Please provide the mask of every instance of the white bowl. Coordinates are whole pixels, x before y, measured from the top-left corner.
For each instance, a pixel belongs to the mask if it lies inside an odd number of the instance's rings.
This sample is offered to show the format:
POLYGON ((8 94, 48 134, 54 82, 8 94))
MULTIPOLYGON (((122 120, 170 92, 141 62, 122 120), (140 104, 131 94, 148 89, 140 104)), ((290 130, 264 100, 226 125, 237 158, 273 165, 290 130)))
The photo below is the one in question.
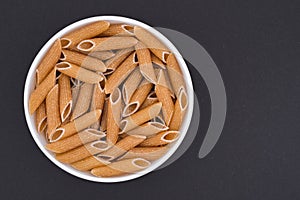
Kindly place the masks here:
POLYGON ((148 25, 136 20, 124 17, 114 16, 98 16, 81 20, 66 27, 53 36, 42 48, 37 55, 32 63, 27 76, 24 89, 24 107, 26 120, 30 131, 33 138, 40 149, 52 162, 65 171, 80 178, 97 182, 105 182, 109 183, 126 181, 140 177, 156 169, 171 157, 183 140, 187 132, 191 119, 193 110, 194 96, 191 77, 185 62, 176 48, 166 37, 156 30, 148 25), (139 26, 146 29, 154 35, 173 52, 174 52, 182 71, 186 83, 188 99, 188 106, 186 115, 180 130, 181 133, 179 138, 171 147, 165 155, 151 164, 148 168, 136 173, 117 177, 105 178, 98 178, 87 172, 82 172, 77 170, 66 164, 64 164, 55 159, 54 154, 44 148, 46 141, 43 135, 39 134, 36 129, 34 115, 30 116, 28 108, 29 97, 34 88, 35 82, 35 71, 39 63, 52 44, 54 43, 57 38, 60 38, 64 35, 80 27, 99 20, 105 20, 111 23, 124 23, 139 26))

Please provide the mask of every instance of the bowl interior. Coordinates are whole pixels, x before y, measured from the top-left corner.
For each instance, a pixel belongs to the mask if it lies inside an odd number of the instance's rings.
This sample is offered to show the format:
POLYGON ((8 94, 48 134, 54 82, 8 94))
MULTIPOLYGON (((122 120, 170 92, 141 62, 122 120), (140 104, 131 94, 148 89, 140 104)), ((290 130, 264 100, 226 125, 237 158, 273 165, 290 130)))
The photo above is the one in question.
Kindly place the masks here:
POLYGON ((26 120, 30 131, 32 136, 39 147, 44 154, 55 164, 62 169, 71 174, 84 179, 97 182, 118 182, 130 180, 144 175, 152 171, 161 165, 174 153, 181 143, 185 136, 189 126, 191 119, 193 110, 194 98, 192 82, 187 66, 180 54, 174 45, 164 36, 153 28, 139 21, 123 17, 113 16, 100 16, 98 17, 94 17, 81 20, 70 25, 60 31, 56 34, 44 45, 35 58, 31 66, 27 75, 24 91, 24 107, 26 120), (56 39, 61 37, 71 31, 87 24, 101 20, 105 20, 111 23, 125 23, 142 27, 142 28, 146 29, 154 35, 173 52, 175 53, 176 57, 181 68, 186 85, 187 89, 188 101, 188 106, 186 114, 180 130, 180 136, 178 140, 173 144, 169 150, 164 156, 159 159, 155 161, 146 169, 134 174, 126 175, 117 177, 105 178, 99 178, 94 176, 87 172, 82 172, 77 170, 66 164, 61 163, 55 159, 54 154, 44 148, 46 141, 44 136, 38 133, 35 124, 35 116, 29 114, 28 107, 29 96, 34 89, 35 81, 35 71, 39 63, 45 54, 56 39))

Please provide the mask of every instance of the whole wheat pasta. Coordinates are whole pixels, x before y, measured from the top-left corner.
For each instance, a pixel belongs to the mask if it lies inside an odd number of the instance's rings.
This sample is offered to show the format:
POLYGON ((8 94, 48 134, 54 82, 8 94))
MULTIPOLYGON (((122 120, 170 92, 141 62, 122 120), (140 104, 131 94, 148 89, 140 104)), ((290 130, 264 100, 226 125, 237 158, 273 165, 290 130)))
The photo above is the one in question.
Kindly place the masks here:
POLYGON ((135 35, 133 33, 133 26, 125 24, 111 24, 109 28, 107 30, 100 34, 100 37, 117 36, 131 36, 135 35))
POLYGON ((100 38, 96 38, 84 40, 80 42, 77 46, 77 49, 81 51, 87 52, 96 51, 103 51, 112 50, 123 49, 127 48, 132 47, 138 42, 134 37, 104 37, 100 38))
POLYGON ((126 105, 127 104, 128 104, 132 96, 138 87, 142 79, 142 76, 139 70, 134 70, 129 76, 122 86, 122 93, 123 99, 126 105))
POLYGON ((116 143, 118 138, 119 130, 119 125, 121 117, 121 93, 119 89, 120 88, 116 88, 112 94, 110 95, 108 103, 107 120, 107 138, 106 138, 109 145, 112 145, 116 143))
MULTIPOLYGON (((97 109, 103 110, 105 99, 106 95, 104 91, 104 81, 105 83, 104 79, 103 81, 95 85, 93 93, 92 98, 90 109, 91 111, 97 109)), ((91 128, 98 129, 99 129, 100 125, 100 120, 97 121, 97 122, 91 125, 91 128)))
POLYGON ((167 68, 170 79, 170 81, 174 90, 176 97, 178 97, 180 89, 181 88, 185 86, 184 81, 181 70, 180 69, 179 65, 174 54, 170 54, 167 60, 167 68))
POLYGON ((115 71, 107 80, 105 87, 105 90, 106 94, 112 93, 115 88, 118 87, 135 68, 137 66, 136 55, 137 54, 133 53, 115 70, 115 71))
POLYGON ((116 54, 112 51, 96 51, 88 53, 89 56, 102 60, 107 60, 115 56, 116 54))
POLYGON ((163 70, 161 70, 158 77, 158 83, 155 87, 155 91, 158 99, 161 103, 162 101, 162 109, 164 120, 167 126, 169 124, 174 113, 174 105, 173 100, 171 96, 170 90, 166 87, 165 88, 166 82, 166 81, 163 70))
POLYGON ((96 141, 89 143, 76 148, 61 154, 56 154, 56 159, 60 161, 61 162, 66 163, 68 164, 73 163, 88 157, 102 152, 108 149, 108 144, 104 141, 96 141))
POLYGON ((142 170, 150 166, 151 163, 148 161, 144 159, 140 158, 136 158, 132 159, 128 159, 115 162, 108 165, 107 166, 99 167, 92 169, 91 172, 92 174, 98 177, 108 177, 117 176, 125 174, 132 173, 142 170))
POLYGON ((139 64, 139 68, 142 75, 150 82, 154 84, 156 84, 157 79, 156 78, 156 77, 152 63, 151 56, 149 49, 141 42, 138 42, 135 47, 139 64))
POLYGON ((55 142, 59 140, 70 136, 88 127, 92 124, 96 122, 99 118, 101 114, 101 110, 95 110, 85 114, 78 118, 73 121, 71 121, 68 123, 56 129, 56 131, 51 134, 49 140, 50 138, 50 142, 55 142))
POLYGON ((58 79, 59 91, 59 99, 60 117, 62 122, 64 122, 68 117, 71 113, 72 103, 72 95, 71 91, 70 78, 67 76, 63 74, 61 74, 59 80, 58 79))
POLYGON ((100 130, 102 131, 106 131, 107 129, 107 116, 108 110, 109 98, 106 98, 104 104, 103 110, 100 123, 100 130))
POLYGON ((129 135, 139 135, 150 136, 169 129, 166 125, 158 122, 148 122, 146 123, 141 125, 136 128, 131 130, 126 133, 129 135))
POLYGON ((82 171, 88 171, 94 168, 108 165, 110 162, 97 157, 97 155, 95 156, 91 156, 76 162, 72 163, 71 166, 76 169, 82 171))
POLYGON ((104 63, 100 60, 78 52, 74 51, 66 50, 62 50, 62 55, 60 59, 62 61, 70 62, 82 67, 93 71, 97 71, 102 72, 106 71, 106 67, 104 63))
POLYGON ((144 79, 134 93, 131 98, 130 101, 125 107, 123 111, 123 117, 126 117, 131 115, 136 112, 143 103, 147 97, 147 96, 151 90, 152 86, 153 86, 152 83, 148 82, 148 80, 144 79))
POLYGON ((119 160, 137 158, 141 158, 145 159, 149 161, 153 161, 158 159, 162 157, 166 152, 169 149, 168 146, 164 146, 160 147, 136 147, 130 150, 125 154, 118 159, 119 160))
POLYGON ((135 26, 134 28, 134 32, 135 36, 149 48, 153 54, 157 56, 158 58, 164 62, 166 62, 166 60, 169 54, 169 50, 154 36, 149 32, 141 27, 135 26))
POLYGON ((102 158, 102 157, 109 161, 113 160, 118 157, 125 153, 129 150, 136 146, 146 139, 146 136, 138 135, 130 135, 119 141, 113 146, 106 151, 105 151, 98 155, 98 156, 102 158))
POLYGON ((50 91, 47 96, 46 99, 46 104, 47 122, 47 136, 48 138, 51 133, 55 132, 56 128, 61 124, 59 108, 59 88, 57 83, 50 91))
POLYGON ((59 39, 57 39, 47 52, 45 56, 43 58, 36 70, 36 83, 39 85, 44 79, 48 74, 50 71, 54 69, 55 65, 59 59, 61 54, 61 44, 59 39))
POLYGON ((71 32, 61 38, 62 47, 64 48, 68 48, 72 49, 74 47, 81 41, 85 39, 91 38, 96 36, 100 34, 109 28, 110 23, 105 21, 100 21, 92 23, 91 23, 85 26, 79 28, 74 31, 71 32))
POLYGON ((158 101, 155 91, 153 91, 149 93, 145 100, 140 107, 140 109, 142 109, 157 102, 158 102, 158 101))
POLYGON ((184 88, 182 88, 179 93, 178 99, 176 101, 175 105, 175 109, 174 113, 177 113, 175 114, 174 114, 171 121, 169 126, 170 128, 170 130, 179 130, 181 126, 183 119, 184 116, 187 109, 188 103, 187 99, 187 95, 184 88))
POLYGON ((79 117, 88 111, 90 106, 91 101, 94 88, 94 86, 93 84, 85 83, 81 86, 77 99, 76 104, 71 116, 71 120, 73 120, 79 117))
POLYGON ((45 102, 44 102, 37 108, 36 113, 36 126, 39 133, 42 133, 46 128, 47 124, 47 120, 46 109, 45 102))
POLYGON ((73 149, 87 143, 98 140, 106 136, 107 135, 103 132, 95 129, 86 129, 83 131, 79 132, 79 133, 66 138, 58 141, 56 142, 50 143, 46 145, 46 148, 51 151, 57 153, 62 153, 73 149))
POLYGON ((162 104, 161 102, 158 102, 143 109, 122 120, 120 123, 120 127, 122 131, 122 133, 125 132, 125 133, 130 130, 150 120, 159 114, 160 110, 161 110, 162 104))
POLYGON ((107 66, 107 72, 106 70, 105 75, 107 75, 113 73, 120 65, 131 53, 134 49, 135 48, 129 48, 125 49, 118 50, 114 57, 111 58, 105 62, 106 68, 107 66))
POLYGON ((81 85, 73 85, 71 90, 72 96, 72 106, 71 110, 74 111, 74 110, 77 100, 80 90, 81 85))
POLYGON ((33 114, 40 105, 44 100, 49 92, 53 87, 55 85, 56 71, 54 68, 41 83, 42 84, 37 85, 36 89, 31 93, 29 100, 29 113, 32 114, 33 114))
POLYGON ((104 78, 104 77, 98 74, 84 68, 78 66, 74 64, 72 64, 68 62, 62 62, 55 65, 58 71, 67 75, 68 76, 75 78, 84 82, 92 84, 97 83, 103 80, 104 78))
POLYGON ((142 142, 139 146, 144 147, 160 146, 164 145, 169 144, 177 140, 179 136, 179 132, 177 131, 166 131, 162 132, 149 138, 148 138, 142 142))
POLYGON ((153 64, 154 64, 162 69, 166 69, 165 65, 158 57, 151 53, 151 59, 153 64))

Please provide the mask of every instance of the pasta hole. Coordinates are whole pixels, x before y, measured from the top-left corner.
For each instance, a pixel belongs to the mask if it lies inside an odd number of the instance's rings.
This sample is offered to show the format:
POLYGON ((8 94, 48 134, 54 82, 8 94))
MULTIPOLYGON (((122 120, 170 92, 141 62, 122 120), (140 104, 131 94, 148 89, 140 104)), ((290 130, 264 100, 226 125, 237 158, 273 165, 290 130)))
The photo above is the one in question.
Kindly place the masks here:
POLYGON ((134 164, 142 168, 145 168, 149 166, 150 164, 150 162, 144 159, 136 159, 132 162, 134 162, 134 164))
POLYGON ((71 41, 70 40, 66 38, 62 38, 61 40, 61 44, 62 48, 67 48, 71 45, 71 41))
POLYGON ((111 95, 111 99, 112 103, 116 103, 119 99, 121 94, 120 95, 120 90, 119 89, 115 89, 111 95))
POLYGON ((62 121, 66 121, 64 120, 70 115, 71 111, 71 108, 72 106, 70 101, 65 108, 62 114, 62 121))
POLYGON ((123 29, 126 30, 126 31, 131 33, 132 35, 133 33, 134 28, 131 26, 127 25, 123 25, 123 29))
POLYGON ((57 140, 63 135, 64 131, 63 129, 58 129, 50 136, 52 137, 50 137, 52 141, 56 141, 57 140))
POLYGON ((45 131, 45 129, 47 125, 47 121, 45 117, 40 123, 39 128, 39 130, 37 131, 42 132, 44 129, 45 131))
POLYGON ((162 57, 164 62, 166 62, 167 58, 168 58, 169 54, 168 52, 163 52, 163 53, 162 57))
POLYGON ((106 149, 108 146, 109 145, 105 142, 97 142, 93 144, 93 147, 101 149, 106 149))
POLYGON ((164 135, 162 139, 166 140, 167 141, 171 141, 177 138, 178 135, 177 132, 168 132, 168 133, 164 135))
POLYGON ((138 108, 138 102, 134 102, 132 103, 127 105, 124 110, 123 114, 124 116, 128 116, 136 112, 138 108))
POLYGON ((71 65, 67 62, 63 62, 56 64, 56 68, 61 69, 69 68, 70 66, 71 65))
POLYGON ((123 121, 121 121, 120 124, 121 125, 119 125, 121 130, 124 130, 127 125, 127 121, 125 120, 123 121))
POLYGON ((77 46, 82 50, 88 50, 92 48, 93 46, 94 48, 94 45, 91 41, 87 40, 82 42, 77 46))
POLYGON ((183 88, 182 91, 180 93, 180 106, 182 110, 186 109, 188 103, 186 94, 183 88))

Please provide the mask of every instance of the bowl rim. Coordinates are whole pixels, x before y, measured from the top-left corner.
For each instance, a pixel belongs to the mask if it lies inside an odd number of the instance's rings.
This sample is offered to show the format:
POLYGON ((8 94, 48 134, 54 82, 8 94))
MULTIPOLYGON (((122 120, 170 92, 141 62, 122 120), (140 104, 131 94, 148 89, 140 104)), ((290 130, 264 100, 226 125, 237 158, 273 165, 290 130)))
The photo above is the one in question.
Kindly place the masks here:
POLYGON ((52 36, 43 46, 35 57, 27 73, 24 89, 23 99, 26 122, 32 137, 39 148, 47 158, 64 171, 77 177, 94 182, 111 183, 127 181, 138 178, 147 174, 161 166, 164 163, 174 154, 182 142, 188 130, 192 118, 194 103, 194 93, 191 76, 184 60, 175 46, 161 33, 154 28, 140 21, 131 18, 120 16, 104 15, 106 16, 96 16, 83 19, 75 22, 62 29, 52 36), (188 106, 186 114, 180 130, 180 136, 176 142, 171 147, 161 158, 155 161, 147 168, 137 173, 122 176, 103 178, 94 176, 77 170, 66 164, 64 164, 55 159, 52 153, 47 150, 39 139, 39 134, 36 129, 34 121, 29 113, 28 107, 29 97, 32 87, 32 83, 36 68, 43 57, 48 50, 57 38, 60 38, 67 33, 84 25, 101 20, 105 20, 111 22, 127 23, 132 25, 136 25, 146 29, 156 37, 174 53, 182 71, 187 90, 188 102, 188 106))

